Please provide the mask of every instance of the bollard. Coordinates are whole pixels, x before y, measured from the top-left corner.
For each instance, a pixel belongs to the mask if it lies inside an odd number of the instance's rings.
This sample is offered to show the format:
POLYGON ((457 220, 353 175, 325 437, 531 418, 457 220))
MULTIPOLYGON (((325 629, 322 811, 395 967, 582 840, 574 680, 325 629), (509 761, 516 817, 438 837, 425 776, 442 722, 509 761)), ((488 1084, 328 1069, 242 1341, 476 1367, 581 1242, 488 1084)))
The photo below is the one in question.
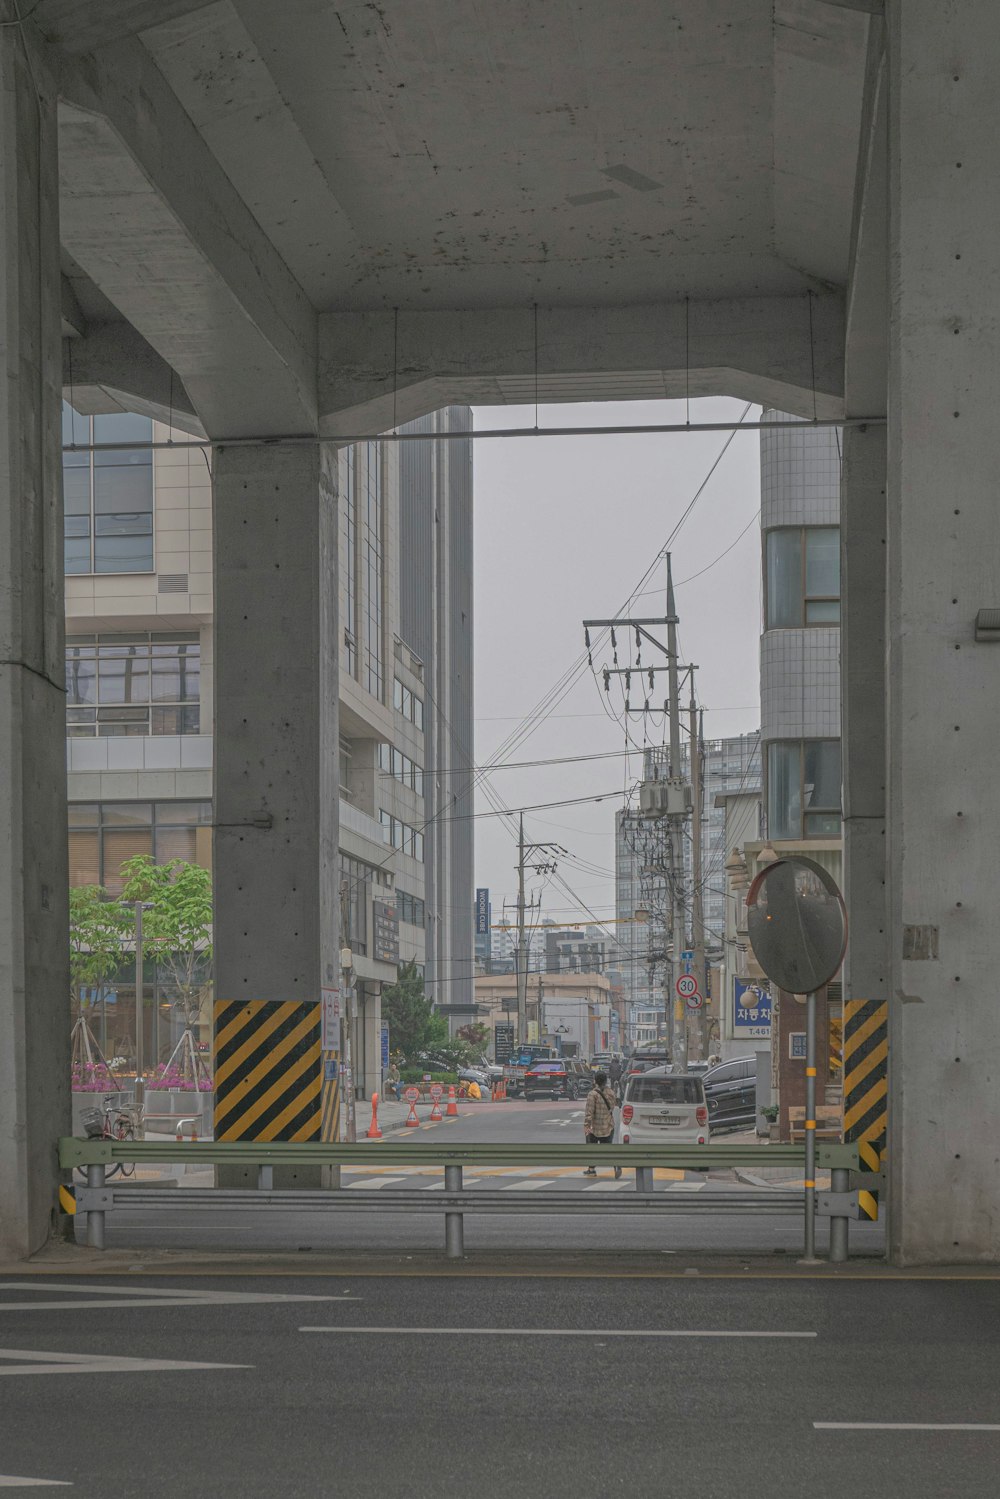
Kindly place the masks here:
POLYGON ((449 1091, 448 1102, 445 1113, 447 1117, 458 1117, 458 1111, 455 1085, 449 1085, 449 1091))
POLYGON ((383 1133, 378 1123, 378 1109, 379 1097, 377 1093, 373 1093, 371 1102, 372 1108, 371 1122, 369 1128, 366 1133, 366 1138, 375 1139, 379 1139, 383 1137, 383 1133))
MULTIPOLYGON (((446 1257, 454 1259, 464 1257, 464 1222, 462 1212, 445 1212, 445 1237, 446 1257)), ((457 1192, 463 1190, 463 1169, 461 1165, 446 1165, 445 1170, 445 1192, 457 1192)))
POLYGON ((636 1167, 636 1190, 642 1192, 650 1192, 654 1190, 653 1172, 653 1168, 645 1166, 636 1167))
MULTIPOLYGON (((829 1261, 835 1263, 843 1263, 849 1259, 849 1217, 830 1217, 829 1261)), ((831 1173, 831 1193, 849 1192, 850 1188, 850 1172, 845 1168, 832 1168, 831 1173)))
MULTIPOLYGON (((87 1219, 87 1247, 103 1250, 105 1246, 105 1212, 101 1210, 88 1210, 87 1219)), ((87 1165, 87 1187, 98 1189, 104 1188, 106 1183, 105 1165, 87 1165)))

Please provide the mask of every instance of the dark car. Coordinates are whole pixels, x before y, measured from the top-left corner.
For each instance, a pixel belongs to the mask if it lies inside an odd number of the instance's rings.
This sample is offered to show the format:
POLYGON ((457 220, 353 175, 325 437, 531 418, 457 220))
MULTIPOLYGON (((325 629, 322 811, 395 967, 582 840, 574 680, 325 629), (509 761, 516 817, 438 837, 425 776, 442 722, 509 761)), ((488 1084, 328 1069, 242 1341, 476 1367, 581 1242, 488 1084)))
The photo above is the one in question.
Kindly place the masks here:
POLYGON ((576 1097, 576 1075, 569 1072, 565 1060, 540 1060, 525 1071, 523 1083, 523 1091, 525 1099, 530 1101, 541 1096, 554 1099, 576 1097))
POLYGON ((727 1128, 737 1128, 754 1124, 756 1119, 756 1057, 750 1056, 729 1060, 712 1068, 703 1074, 704 1089, 709 1111, 710 1126, 713 1132, 727 1128))

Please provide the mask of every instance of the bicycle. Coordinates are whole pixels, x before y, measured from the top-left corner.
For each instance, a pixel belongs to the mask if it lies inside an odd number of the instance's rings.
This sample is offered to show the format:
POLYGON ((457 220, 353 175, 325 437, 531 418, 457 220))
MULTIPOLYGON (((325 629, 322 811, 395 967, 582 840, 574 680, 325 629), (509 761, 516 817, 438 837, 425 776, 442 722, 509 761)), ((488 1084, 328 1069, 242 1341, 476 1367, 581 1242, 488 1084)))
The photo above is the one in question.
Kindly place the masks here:
MULTIPOLYGON (((136 1136, 134 1114, 129 1106, 115 1106, 113 1094, 104 1096, 103 1107, 90 1110, 81 1120, 86 1138, 113 1139, 119 1141, 134 1141, 136 1136)), ((135 1163, 116 1162, 107 1166, 105 1174, 107 1180, 119 1173, 126 1178, 135 1172, 135 1163)), ((85 1177, 87 1168, 77 1168, 85 1177)))

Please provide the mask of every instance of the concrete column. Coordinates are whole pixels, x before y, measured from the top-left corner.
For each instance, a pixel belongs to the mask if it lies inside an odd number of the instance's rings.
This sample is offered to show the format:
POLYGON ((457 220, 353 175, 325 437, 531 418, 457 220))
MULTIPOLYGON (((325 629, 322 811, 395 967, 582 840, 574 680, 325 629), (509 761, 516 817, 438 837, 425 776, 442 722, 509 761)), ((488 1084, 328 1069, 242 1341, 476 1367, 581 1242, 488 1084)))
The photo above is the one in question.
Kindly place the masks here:
POLYGON ((61 335, 55 102, 33 28, 17 26, 10 0, 0 0, 0 349, 3 379, 0 389, 0 932, 0 1256, 24 1257, 40 1247, 51 1230, 57 1173, 56 1139, 70 1128, 65 729, 61 467, 59 413, 61 335))
POLYGON ((883 1001, 887 994, 886 846, 885 825, 886 775, 885 618, 886 598, 886 432, 884 427, 844 429, 841 505, 842 559, 841 691, 844 792, 844 883, 849 912, 849 944, 845 968, 845 1000, 883 1001))
POLYGON ((890 1095, 891 1253, 896 1263, 996 1262, 999 1257, 1000 1174, 996 1165, 1000 1122, 1000 1007, 997 1000, 1000 942, 996 904, 1000 803, 996 774, 1000 647, 974 641, 976 610, 999 604, 997 476, 1000 471, 1000 369, 997 358, 998 261, 1000 185, 995 166, 1000 117, 995 61, 1000 52, 1000 9, 989 0, 889 0, 890 323, 888 537, 888 739, 892 1085, 890 1095))
MULTIPOLYGON (((219 447, 214 459, 215 671, 215 838, 214 843, 216 1004, 246 1000, 296 1001, 319 1008, 322 987, 339 985, 338 848, 338 623, 335 456, 330 449, 306 444, 267 448, 219 447)), ((319 1076, 316 1065, 299 1075, 295 1086, 303 1100, 319 1076)), ((304 1138, 284 1130, 265 1135, 254 1125, 245 1130, 245 1138, 304 1138)))

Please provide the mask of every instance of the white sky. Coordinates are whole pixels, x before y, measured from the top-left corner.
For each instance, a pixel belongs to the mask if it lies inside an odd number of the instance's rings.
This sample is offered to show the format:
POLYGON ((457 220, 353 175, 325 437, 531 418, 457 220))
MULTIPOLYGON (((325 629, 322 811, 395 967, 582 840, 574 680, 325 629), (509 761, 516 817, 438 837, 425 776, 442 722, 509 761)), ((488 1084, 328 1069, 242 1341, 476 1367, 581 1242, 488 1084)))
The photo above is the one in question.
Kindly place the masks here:
MULTIPOLYGON (((640 753, 626 761, 622 688, 612 679, 613 718, 602 705, 603 692, 586 666, 567 694, 515 749, 498 757, 497 751, 584 651, 582 620, 616 616, 678 521, 725 444, 727 433, 482 440, 474 443, 476 765, 483 766, 501 758, 516 762, 617 751, 616 758, 490 772, 489 785, 509 808, 609 792, 605 800, 526 814, 526 838, 562 844, 570 853, 558 866, 573 895, 552 881, 542 893, 543 912, 559 921, 588 921, 585 904, 599 917, 614 916, 614 814, 640 769, 640 753), (593 867, 586 872, 573 865, 576 858, 593 867)), ((706 738, 756 730, 759 725, 760 535, 755 518, 760 502, 758 433, 736 435, 672 547, 681 659, 698 663, 697 696, 704 709, 706 738), (723 559, 715 561, 752 520, 746 533, 723 559)), ((516 893, 515 842, 502 818, 477 816, 475 827, 475 884, 490 887, 495 923, 516 893)), ((668 401, 540 407, 539 426, 684 422, 685 403, 668 401)), ((665 615, 665 566, 660 560, 630 611, 641 616, 665 615)), ((475 428, 532 426, 534 407, 476 408, 475 428)), ((721 398, 691 401, 691 421, 739 420, 746 403, 721 398)), ((662 743, 666 732, 661 713, 647 727, 647 742, 662 743)), ((633 642, 619 635, 619 664, 631 665, 633 642)), ((643 719, 630 717, 629 737, 642 749, 643 719)), ((493 810, 481 786, 476 795, 476 814, 493 810)), ((594 669, 611 663, 610 647, 594 654, 594 669)), ((667 675, 660 675, 655 695, 662 705, 667 675)), ((760 419, 755 406, 745 420, 760 419)))

